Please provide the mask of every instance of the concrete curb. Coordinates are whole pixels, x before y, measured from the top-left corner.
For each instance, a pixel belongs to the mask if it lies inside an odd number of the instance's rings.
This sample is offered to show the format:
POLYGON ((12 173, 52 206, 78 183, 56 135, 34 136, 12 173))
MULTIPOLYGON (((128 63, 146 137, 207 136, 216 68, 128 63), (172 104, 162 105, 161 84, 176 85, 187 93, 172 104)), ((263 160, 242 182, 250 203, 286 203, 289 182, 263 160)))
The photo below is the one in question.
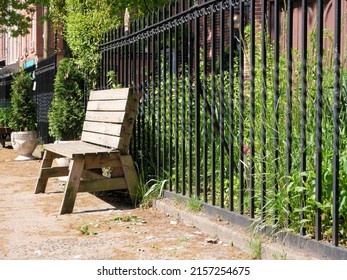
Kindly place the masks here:
POLYGON ((308 255, 304 252, 301 252, 274 242, 271 242, 267 237, 252 237, 251 233, 243 229, 219 220, 215 218, 208 216, 202 212, 194 213, 188 210, 183 203, 178 204, 166 198, 154 201, 154 207, 161 212, 175 218, 183 223, 197 228, 204 233, 211 236, 217 237, 223 242, 228 243, 246 253, 255 257, 255 247, 261 245, 261 259, 268 260, 276 259, 297 260, 303 260, 316 259, 312 256, 308 255))

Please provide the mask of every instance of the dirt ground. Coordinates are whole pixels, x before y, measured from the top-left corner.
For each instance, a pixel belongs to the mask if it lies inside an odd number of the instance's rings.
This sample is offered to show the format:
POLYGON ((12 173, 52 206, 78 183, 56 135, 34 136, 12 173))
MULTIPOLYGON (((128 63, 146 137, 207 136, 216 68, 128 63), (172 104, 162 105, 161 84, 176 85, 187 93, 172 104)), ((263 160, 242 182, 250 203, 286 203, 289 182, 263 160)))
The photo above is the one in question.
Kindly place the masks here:
POLYGON ((23 161, 14 161, 15 153, 10 146, 6 144, 6 148, 0 149, 0 178, 1 182, 0 193, 0 259, 20 260, 29 259, 34 260, 38 259, 65 260, 79 259, 102 260, 142 260, 149 259, 154 260, 211 259, 215 260, 250 259, 248 255, 223 242, 214 242, 213 237, 203 234, 196 228, 183 224, 171 217, 151 208, 134 208, 115 199, 110 203, 89 193, 78 193, 73 214, 63 215, 58 215, 63 191, 63 182, 57 179, 50 179, 45 194, 34 194, 35 183, 41 160, 23 161))

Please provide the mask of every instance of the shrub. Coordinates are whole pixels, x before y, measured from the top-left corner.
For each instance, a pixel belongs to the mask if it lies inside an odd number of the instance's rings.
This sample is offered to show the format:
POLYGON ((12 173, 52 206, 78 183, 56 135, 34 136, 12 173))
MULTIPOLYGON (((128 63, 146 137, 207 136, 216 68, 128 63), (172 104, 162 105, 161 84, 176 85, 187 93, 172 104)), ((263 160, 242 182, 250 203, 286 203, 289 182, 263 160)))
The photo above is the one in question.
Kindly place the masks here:
POLYGON ((15 75, 14 79, 11 86, 11 113, 9 122, 9 126, 13 129, 17 131, 36 131, 36 123, 37 119, 36 110, 35 106, 31 97, 32 87, 32 80, 30 74, 26 73, 22 68, 17 75, 15 75))
POLYGON ((69 58, 65 58, 59 64, 54 85, 54 95, 48 115, 49 121, 49 134, 59 140, 71 140, 79 138, 81 133, 84 117, 84 97, 83 92, 80 88, 80 84, 82 80, 82 74, 73 60, 69 58))
POLYGON ((10 117, 11 112, 9 108, 0 108, 0 127, 9 127, 9 123, 10 117))

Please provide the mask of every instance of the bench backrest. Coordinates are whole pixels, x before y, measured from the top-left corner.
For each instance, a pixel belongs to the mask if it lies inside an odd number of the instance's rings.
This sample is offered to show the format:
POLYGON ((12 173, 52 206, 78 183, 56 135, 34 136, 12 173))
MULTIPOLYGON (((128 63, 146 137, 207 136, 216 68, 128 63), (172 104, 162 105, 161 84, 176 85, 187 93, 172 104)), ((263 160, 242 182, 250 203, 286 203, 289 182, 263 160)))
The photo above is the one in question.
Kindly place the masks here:
POLYGON ((118 150, 123 154, 128 154, 132 131, 136 116, 138 103, 138 95, 129 88, 123 88, 119 89, 112 89, 108 90, 92 91, 89 98, 81 139, 82 141, 107 147, 118 150))

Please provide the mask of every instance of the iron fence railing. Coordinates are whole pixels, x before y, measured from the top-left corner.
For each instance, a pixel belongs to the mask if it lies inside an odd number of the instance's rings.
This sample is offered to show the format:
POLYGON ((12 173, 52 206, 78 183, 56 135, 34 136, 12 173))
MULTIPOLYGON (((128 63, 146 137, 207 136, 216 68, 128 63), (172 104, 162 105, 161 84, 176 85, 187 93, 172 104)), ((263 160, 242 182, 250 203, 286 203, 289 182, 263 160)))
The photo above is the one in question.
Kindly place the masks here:
POLYGON ((53 99, 54 87, 54 82, 57 68, 56 55, 54 55, 46 59, 39 61, 37 67, 34 71, 35 75, 34 74, 35 79, 34 81, 35 85, 34 98, 37 110, 37 123, 38 135, 43 143, 50 143, 54 141, 53 137, 49 135, 49 131, 48 112, 50 108, 53 99))
MULTIPOLYGON (((54 82, 56 70, 56 56, 54 55, 46 59, 39 61, 37 67, 35 65, 25 69, 26 72, 32 75, 33 82, 33 86, 32 97, 34 102, 36 106, 37 114, 37 125, 38 135, 40 142, 44 143, 48 143, 54 140, 49 134, 48 123, 48 111, 50 107, 53 98, 54 86, 54 82)), ((10 107, 11 97, 11 86, 13 78, 13 74, 8 74, 6 77, 0 78, 0 107, 10 107)))
POLYGON ((12 76, 8 76, 4 77, 1 77, 0 80, 0 106, 3 107, 8 107, 10 102, 10 90, 12 78, 12 76))
POLYGON ((176 1, 131 22, 129 31, 125 32, 123 26, 108 32, 100 46, 102 58, 99 86, 102 89, 120 85, 133 87, 141 97, 137 121, 132 142, 132 153, 143 178, 169 179, 168 192, 192 199, 197 197, 205 205, 233 217, 246 217, 259 222, 260 227, 269 225, 277 231, 285 229, 316 241, 324 240, 339 252, 331 257, 347 258, 347 137, 346 116, 347 87, 341 26, 343 26, 341 1, 331 1, 333 6, 334 28, 329 33, 323 17, 325 1, 254 1, 212 1, 176 1), (316 23, 312 29, 308 24, 308 9, 316 12, 316 23), (293 38, 299 41, 299 47, 293 47, 293 38))

